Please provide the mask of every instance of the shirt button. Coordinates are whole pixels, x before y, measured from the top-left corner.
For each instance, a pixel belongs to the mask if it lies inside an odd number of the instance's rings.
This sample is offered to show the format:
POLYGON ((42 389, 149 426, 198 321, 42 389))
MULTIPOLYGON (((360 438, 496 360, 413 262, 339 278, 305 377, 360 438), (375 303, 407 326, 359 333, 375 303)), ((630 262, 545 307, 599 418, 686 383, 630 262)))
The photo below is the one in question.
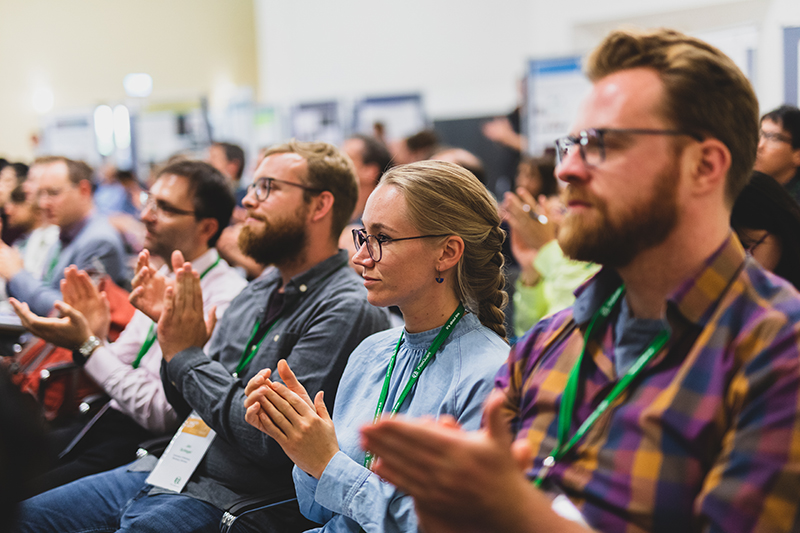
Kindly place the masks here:
POLYGON ((279 339, 280 335, 278 334, 276 334, 274 338, 274 342, 277 342, 279 339))
POLYGON ((307 291, 307 286, 304 284, 303 284, 299 286, 299 291, 303 293, 307 291))

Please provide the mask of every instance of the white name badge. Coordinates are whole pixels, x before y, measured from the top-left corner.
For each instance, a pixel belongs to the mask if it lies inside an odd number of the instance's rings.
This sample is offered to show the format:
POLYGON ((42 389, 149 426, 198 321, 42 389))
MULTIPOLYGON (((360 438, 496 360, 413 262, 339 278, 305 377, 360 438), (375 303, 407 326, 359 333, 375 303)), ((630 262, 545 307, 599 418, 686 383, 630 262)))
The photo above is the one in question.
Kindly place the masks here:
POLYGON ((578 508, 571 502, 567 496, 563 494, 559 494, 553 499, 551 507, 555 513, 564 518, 588 527, 588 525, 585 521, 584 518, 578 508))
POLYGON ((146 483, 169 491, 181 492, 184 487, 199 464, 216 435, 214 431, 193 411, 183 423, 165 450, 154 469, 147 478, 146 483))

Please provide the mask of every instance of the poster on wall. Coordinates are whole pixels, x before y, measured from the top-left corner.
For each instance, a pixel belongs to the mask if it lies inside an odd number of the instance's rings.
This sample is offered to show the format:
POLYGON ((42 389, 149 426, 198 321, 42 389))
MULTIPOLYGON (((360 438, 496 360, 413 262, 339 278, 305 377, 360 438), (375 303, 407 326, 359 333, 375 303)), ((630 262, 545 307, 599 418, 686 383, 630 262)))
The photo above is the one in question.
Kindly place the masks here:
POLYGON ((372 135, 382 139, 387 142, 404 138, 422 130, 429 126, 420 94, 410 94, 402 95, 366 98, 356 103, 354 113, 353 131, 357 133, 372 135))
POLYGON ((590 84, 582 73, 580 56, 534 60, 529 61, 527 81, 526 126, 529 153, 535 156, 542 155, 547 148, 552 148, 556 138, 567 134, 576 114, 579 104, 590 84))
POLYGON ((327 102, 311 103, 300 104, 294 107, 291 112, 291 136, 300 141, 321 141, 340 146, 344 139, 344 133, 339 114, 339 103, 335 101, 327 102))

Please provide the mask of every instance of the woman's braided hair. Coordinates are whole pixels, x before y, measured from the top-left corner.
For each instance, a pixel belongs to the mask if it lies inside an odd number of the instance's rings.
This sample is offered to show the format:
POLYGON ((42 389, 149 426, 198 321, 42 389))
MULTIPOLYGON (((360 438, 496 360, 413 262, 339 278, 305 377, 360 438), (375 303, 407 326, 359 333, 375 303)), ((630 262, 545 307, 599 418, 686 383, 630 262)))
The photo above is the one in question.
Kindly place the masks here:
POLYGON ((441 161, 423 161, 396 167, 384 174, 379 186, 391 185, 397 188, 405 198, 412 224, 423 234, 443 234, 460 236, 464 243, 464 252, 457 266, 455 285, 456 295, 468 310, 476 314, 481 323, 505 339, 504 312, 508 297, 504 290, 505 280, 503 269, 504 261, 501 249, 506 234, 500 227, 500 220, 496 202, 483 185, 472 173, 457 165, 441 161))

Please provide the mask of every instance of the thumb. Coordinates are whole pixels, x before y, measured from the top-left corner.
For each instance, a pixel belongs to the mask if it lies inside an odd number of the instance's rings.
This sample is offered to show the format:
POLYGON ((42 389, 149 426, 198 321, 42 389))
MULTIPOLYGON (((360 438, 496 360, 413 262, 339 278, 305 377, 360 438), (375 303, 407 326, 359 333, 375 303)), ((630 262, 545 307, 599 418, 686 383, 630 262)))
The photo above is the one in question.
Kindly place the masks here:
POLYGON ((185 262, 183 254, 180 250, 174 250, 171 259, 172 268, 173 272, 176 272, 182 268, 185 262))
POLYGON ((316 395, 314 401, 315 410, 320 417, 326 422, 332 422, 328 411, 326 406, 324 402, 324 391, 319 391, 316 395))
POLYGON ((505 446, 510 447, 513 440, 510 425, 510 420, 503 411, 503 405, 505 401, 505 394, 501 391, 495 390, 490 395, 486 401, 484 409, 484 424, 488 434, 492 440, 505 446))
POLYGON ((217 322, 216 309, 216 305, 212 305, 209 311, 205 322, 206 324, 206 331, 209 339, 214 331, 215 326, 217 322))

